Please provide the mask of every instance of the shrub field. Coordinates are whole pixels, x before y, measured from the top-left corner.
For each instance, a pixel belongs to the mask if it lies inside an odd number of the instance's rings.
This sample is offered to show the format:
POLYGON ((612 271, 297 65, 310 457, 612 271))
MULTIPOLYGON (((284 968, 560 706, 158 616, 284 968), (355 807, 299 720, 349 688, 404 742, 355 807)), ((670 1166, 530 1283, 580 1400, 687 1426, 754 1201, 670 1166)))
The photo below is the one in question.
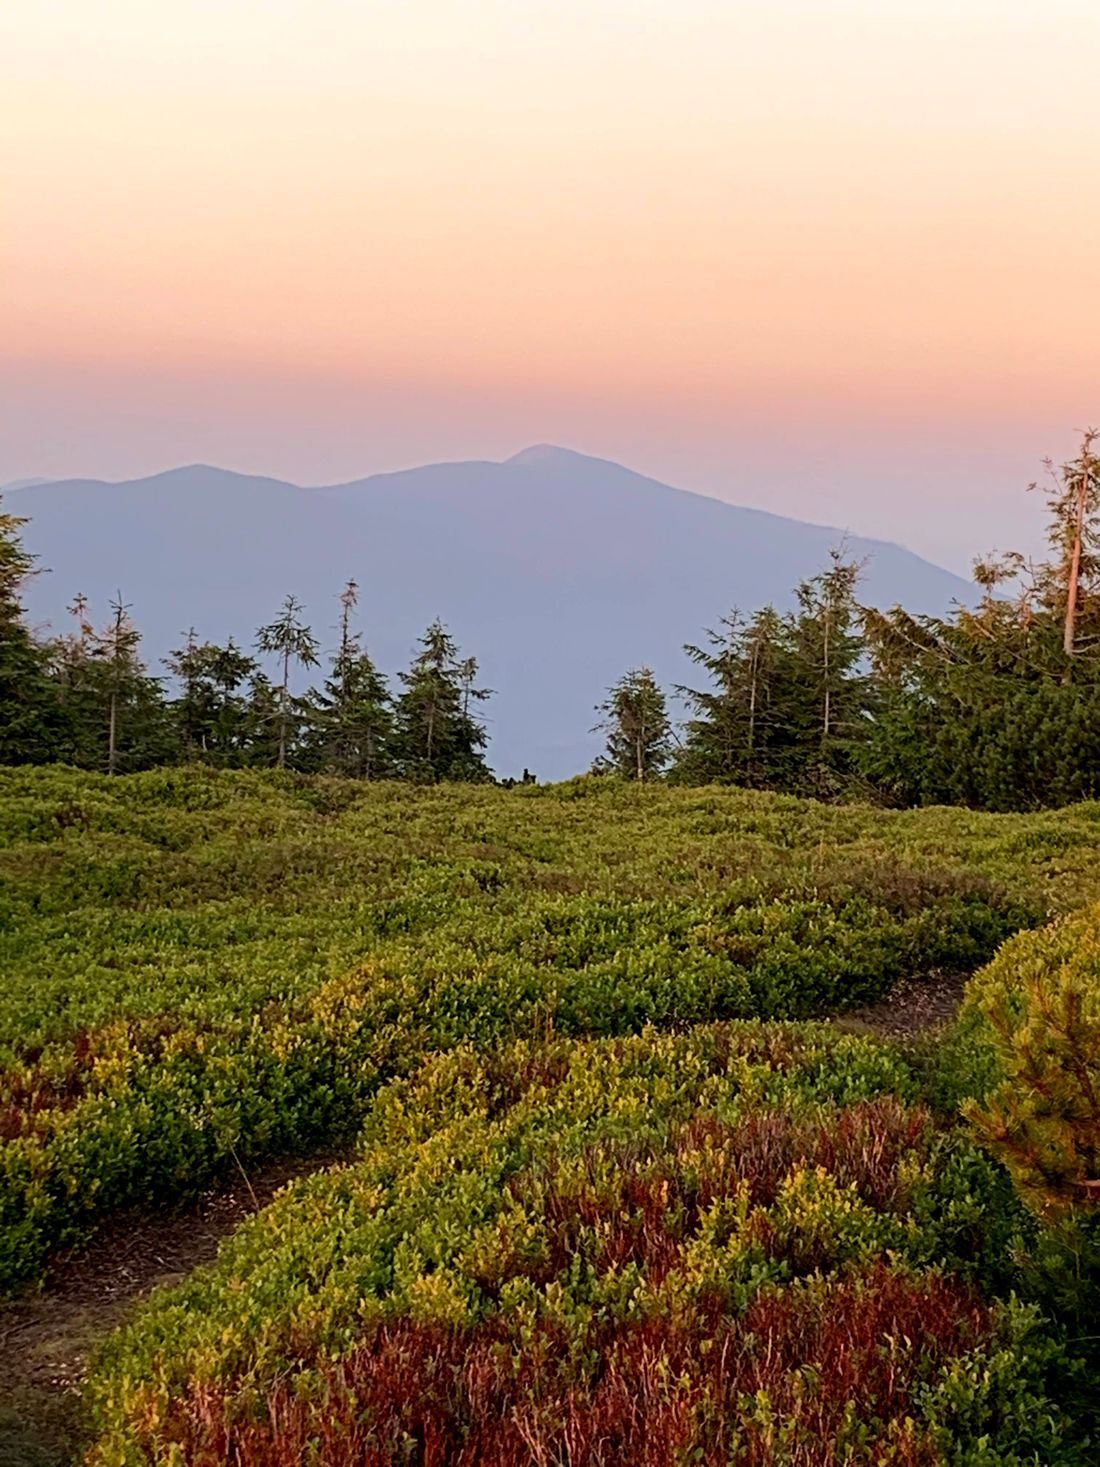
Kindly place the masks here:
POLYGON ((1066 1426, 1042 1385, 1051 1350, 1030 1308, 990 1301, 1008 1282, 1007 1257, 1025 1222, 1002 1171, 920 1104, 907 1066, 881 1046, 828 1031, 753 1024, 699 1027, 686 1035, 508 1045, 483 1058, 463 1047, 380 1091, 356 1163, 302 1183, 240 1230, 212 1270, 160 1298, 107 1349, 91 1388, 99 1435, 90 1460, 105 1467, 153 1461, 254 1464, 568 1464, 1052 1462, 1065 1459, 1066 1426))
POLYGON ((902 974, 977 967, 1006 935, 1077 899, 1082 882, 1099 882, 1100 806, 1047 816, 1000 818, 944 811, 886 814, 731 791, 640 791, 597 780, 542 791, 364 785, 261 774, 166 770, 117 781, 62 771, 0 771, 0 959, 6 978, 0 1013, 0 1287, 35 1277, 53 1248, 77 1241, 97 1219, 121 1207, 176 1199, 236 1165, 270 1154, 307 1150, 353 1132, 378 1084, 438 1049, 547 1032, 600 1036, 737 1017, 797 1018, 845 1009, 882 994, 902 974))
MULTIPOLYGON (((595 1467, 609 1463, 1066 1465, 1094 1460, 1068 1405, 1077 1358, 1064 1303, 1088 1272, 1082 1233, 1055 1241, 1025 1154, 1044 1116, 1009 1114, 1020 1031, 1035 1057, 1036 1010, 1014 992, 1015 963, 1065 968, 1093 915, 1013 937, 1100 898, 1100 805, 1019 817, 940 809, 892 812, 721 789, 634 788, 600 778, 545 789, 371 785, 290 775, 175 769, 116 779, 33 768, 0 772, 0 1290, 40 1279, 51 1258, 127 1208, 180 1203, 223 1175, 343 1141, 357 1159, 297 1184, 225 1243, 217 1265, 151 1301, 102 1351, 87 1390, 93 1464, 137 1463, 595 1467), (960 1028, 940 1051, 912 1051, 810 1021, 882 998, 898 980, 974 972, 1002 952, 972 989, 960 1028)), ((1091 1159, 1069 1095, 1080 1196, 1088 1201, 1091 1159)))

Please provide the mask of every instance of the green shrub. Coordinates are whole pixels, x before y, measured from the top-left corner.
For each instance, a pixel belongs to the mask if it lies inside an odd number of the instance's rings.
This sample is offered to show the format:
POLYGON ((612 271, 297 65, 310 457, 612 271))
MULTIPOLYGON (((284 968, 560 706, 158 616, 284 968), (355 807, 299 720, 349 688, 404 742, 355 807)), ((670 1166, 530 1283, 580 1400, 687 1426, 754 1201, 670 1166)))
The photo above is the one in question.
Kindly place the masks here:
POLYGON ((881 996, 900 975, 972 967, 1021 924, 1032 920, 1080 863, 1080 846, 1096 840, 1093 821, 997 821, 959 811, 888 813, 728 791, 632 790, 607 781, 555 791, 370 785, 255 772, 164 770, 118 779, 47 769, 0 772, 0 1268, 0 1290, 40 1273, 52 1248, 73 1243, 115 1208, 176 1201, 244 1162, 320 1146, 355 1131, 378 1084, 437 1050, 547 1032, 602 1036, 737 1017, 801 1018, 841 1010, 881 996), (1026 861, 1016 849, 1025 830, 1031 839, 1026 861))
POLYGON ((888 1047, 820 1028, 745 1024, 613 1040, 510 1045, 495 1053, 459 1049, 379 1092, 355 1163, 299 1183, 237 1231, 213 1267, 155 1298, 101 1353, 87 1395, 98 1435, 89 1460, 98 1467, 157 1461, 314 1462, 397 1461, 410 1440, 438 1442, 439 1462, 513 1463, 537 1441, 536 1460, 611 1460, 636 1463, 764 1461, 961 1462, 1003 1467, 1075 1462, 1070 1430, 1043 1385, 1057 1354, 1032 1310, 987 1300, 1002 1285, 1022 1215, 998 1168, 959 1136, 942 1131, 916 1102, 908 1069, 888 1047))
POLYGON ((985 1097, 970 1104, 967 1112, 978 1134, 1008 1168, 1023 1196, 1044 1217, 1100 1207, 1100 904, 1043 931, 1021 935, 1007 945, 973 983, 966 1005, 979 1016, 1001 1080, 985 1097))

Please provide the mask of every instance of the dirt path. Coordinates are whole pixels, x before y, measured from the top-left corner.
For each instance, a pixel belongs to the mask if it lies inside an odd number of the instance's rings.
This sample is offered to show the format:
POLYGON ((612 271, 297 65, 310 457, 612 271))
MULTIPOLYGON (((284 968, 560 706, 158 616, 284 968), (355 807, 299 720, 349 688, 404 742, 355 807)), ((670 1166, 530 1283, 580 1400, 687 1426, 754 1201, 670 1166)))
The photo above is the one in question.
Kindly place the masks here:
POLYGON ((847 1013, 830 1021, 836 1026, 854 1033, 878 1034, 887 1037, 902 1038, 924 1033, 944 1026, 956 1016, 970 974, 942 974, 932 978, 906 979, 899 982, 889 994, 875 1003, 847 1013))
POLYGON ((0 1307, 0 1467, 61 1467, 78 1459, 78 1400, 90 1349, 158 1285, 175 1283, 215 1256, 220 1240, 289 1181, 344 1159, 337 1154, 274 1164, 230 1188, 205 1194, 191 1211, 172 1215, 120 1218, 102 1231, 88 1247, 57 1264, 43 1290, 0 1307))

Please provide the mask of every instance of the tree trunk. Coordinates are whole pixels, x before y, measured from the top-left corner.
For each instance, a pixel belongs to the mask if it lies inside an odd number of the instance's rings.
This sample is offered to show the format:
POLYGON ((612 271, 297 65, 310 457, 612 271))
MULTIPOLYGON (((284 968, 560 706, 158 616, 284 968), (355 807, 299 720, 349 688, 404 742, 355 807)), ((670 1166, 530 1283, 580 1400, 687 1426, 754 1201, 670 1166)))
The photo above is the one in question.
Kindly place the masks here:
POLYGON ((1068 572, 1067 595, 1063 646, 1066 657, 1073 657, 1076 652, 1076 625, 1083 537, 1090 467, 1088 455, 1086 451, 1082 456, 1076 506, 1074 536, 1068 572))
POLYGON ((109 733, 108 764, 107 771, 109 775, 115 775, 117 767, 117 690, 112 690, 109 709, 109 733))
POLYGON ((285 652, 284 657, 284 673, 281 694, 277 764, 278 769, 286 769, 286 749, 287 743, 289 668, 289 652, 285 652))
POLYGON ((824 621, 823 638, 824 701, 823 712, 823 728, 822 743, 823 747, 828 743, 831 725, 830 655, 829 637, 831 622, 831 606, 827 601, 824 621))

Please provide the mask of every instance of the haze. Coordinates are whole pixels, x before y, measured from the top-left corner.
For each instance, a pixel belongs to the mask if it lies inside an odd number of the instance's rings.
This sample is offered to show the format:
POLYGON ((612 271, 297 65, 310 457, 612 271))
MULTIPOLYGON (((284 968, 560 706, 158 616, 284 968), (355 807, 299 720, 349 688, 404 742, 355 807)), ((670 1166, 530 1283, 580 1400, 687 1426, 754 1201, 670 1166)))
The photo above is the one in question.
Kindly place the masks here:
POLYGON ((0 482, 27 476, 129 477, 196 460, 303 481, 329 481, 436 459, 503 457, 531 441, 553 440, 737 502, 898 540, 956 569, 985 547, 1034 539, 1039 516, 1022 492, 1043 454, 1069 455, 1076 429, 1100 416, 1100 197, 1095 189, 1100 9, 1092 0, 767 0, 553 0, 187 0, 6 0, 1 10, 0 278, 2 282, 0 482))

